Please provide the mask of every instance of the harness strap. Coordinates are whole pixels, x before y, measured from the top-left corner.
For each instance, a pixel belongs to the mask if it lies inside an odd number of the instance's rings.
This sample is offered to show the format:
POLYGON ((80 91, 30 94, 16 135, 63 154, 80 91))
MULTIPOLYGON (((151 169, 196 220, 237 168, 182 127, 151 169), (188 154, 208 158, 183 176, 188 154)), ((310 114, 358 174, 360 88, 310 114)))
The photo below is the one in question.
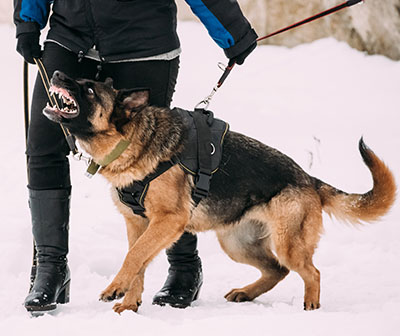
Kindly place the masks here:
POLYGON ((174 156, 171 160, 162 162, 160 163, 154 172, 146 176, 143 180, 139 181, 135 181, 130 185, 124 188, 116 188, 120 201, 124 204, 131 208, 134 213, 143 217, 146 218, 145 214, 144 199, 145 199, 150 182, 159 176, 178 163, 179 159, 174 156))
MULTIPOLYGON (((212 177, 212 155, 214 154, 215 148, 211 142, 212 138, 211 127, 214 122, 214 116, 212 112, 202 109, 197 109, 192 113, 194 124, 196 129, 197 153, 197 171, 194 175, 194 187, 192 193, 192 198, 196 206, 203 198, 207 197, 210 189, 210 181, 212 177)), ((150 182, 152 181, 176 164, 181 162, 181 157, 174 157, 169 161, 165 161, 160 163, 154 172, 148 175, 142 181, 136 181, 124 188, 117 188, 118 195, 121 202, 132 209, 135 214, 146 218, 145 211, 144 202, 150 182)), ((228 131, 226 126, 225 133, 228 131)))
POLYGON ((210 141, 211 139, 211 132, 210 127, 214 121, 213 112, 202 109, 194 109, 193 118, 197 131, 197 136, 198 164, 199 170, 197 173, 195 180, 195 187, 192 193, 192 197, 196 204, 196 205, 200 202, 202 198, 207 197, 210 187, 210 182, 212 175, 211 160, 212 146, 210 141))

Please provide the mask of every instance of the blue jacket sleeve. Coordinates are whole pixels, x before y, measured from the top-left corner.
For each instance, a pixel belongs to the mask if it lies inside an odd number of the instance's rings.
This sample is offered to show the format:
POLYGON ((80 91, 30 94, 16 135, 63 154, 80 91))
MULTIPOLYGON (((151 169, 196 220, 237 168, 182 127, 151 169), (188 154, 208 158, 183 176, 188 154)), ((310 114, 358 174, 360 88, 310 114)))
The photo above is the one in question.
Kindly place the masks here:
POLYGON ((20 34, 25 32, 36 31, 39 29, 43 29, 46 25, 48 20, 50 9, 50 4, 54 1, 50 0, 14 0, 14 22, 17 28, 17 36, 20 34))
POLYGON ((218 45, 223 48, 225 53, 228 58, 232 58, 242 53, 256 41, 257 35, 243 14, 236 0, 185 0, 192 10, 194 14, 198 17, 208 30, 209 34, 218 45))

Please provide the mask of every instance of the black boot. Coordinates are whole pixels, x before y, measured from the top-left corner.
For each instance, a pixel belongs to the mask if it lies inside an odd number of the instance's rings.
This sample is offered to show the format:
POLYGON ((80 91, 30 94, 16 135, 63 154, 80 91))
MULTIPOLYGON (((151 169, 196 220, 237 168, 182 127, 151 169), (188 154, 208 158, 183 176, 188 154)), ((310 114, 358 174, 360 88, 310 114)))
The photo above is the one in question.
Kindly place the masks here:
POLYGON ((40 190, 33 190, 29 189, 29 202, 32 220, 32 230, 35 242, 37 263, 35 277, 29 293, 24 302, 25 308, 30 312, 37 313, 50 311, 56 309, 58 303, 65 303, 69 302, 70 279, 70 272, 67 264, 68 242, 68 231, 70 196, 70 189, 40 190))
POLYGON ((191 305, 191 303, 197 299, 202 285, 203 278, 202 273, 201 262, 196 248, 197 246, 197 236, 185 232, 181 237, 174 245, 174 246, 167 250, 167 255, 170 266, 168 272, 168 276, 161 290, 153 297, 153 304, 161 305, 162 306, 168 304, 174 307, 181 308, 185 308, 191 305))

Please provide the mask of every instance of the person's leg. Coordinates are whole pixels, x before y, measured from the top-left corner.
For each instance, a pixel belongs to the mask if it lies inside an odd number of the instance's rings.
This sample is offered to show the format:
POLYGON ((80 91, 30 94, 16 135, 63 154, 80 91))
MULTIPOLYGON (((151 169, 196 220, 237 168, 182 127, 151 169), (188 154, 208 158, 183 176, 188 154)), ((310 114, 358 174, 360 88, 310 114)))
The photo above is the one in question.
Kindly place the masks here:
POLYGON ((201 265, 201 261, 198 255, 197 248, 197 236, 187 232, 185 232, 177 242, 170 248, 166 252, 170 266, 168 270, 168 276, 162 288, 156 294, 153 298, 153 304, 162 305, 168 304, 174 307, 181 308, 185 308, 191 305, 191 303, 197 299, 202 285, 203 278, 201 265))
MULTIPOLYGON (((32 222, 32 229, 37 255, 37 266, 30 292, 24 303, 28 311, 35 312, 41 312, 55 309, 57 303, 65 303, 69 301, 69 289, 70 277, 67 263, 69 212, 71 186, 69 172, 69 163, 67 157, 69 150, 60 126, 50 121, 42 114, 42 110, 49 100, 39 74, 34 89, 27 147, 29 200, 32 222)), ((49 76, 56 70, 61 70, 72 76, 81 76, 83 65, 77 62, 76 55, 53 43, 47 43, 43 55, 43 62, 49 76)), ((91 68, 95 71, 95 66, 86 65, 85 68, 91 68)))
POLYGON ((149 104, 161 107, 169 107, 170 105, 175 88, 179 67, 179 57, 178 57, 170 61, 163 61, 159 60, 155 61, 125 62, 103 64, 100 74, 100 80, 104 80, 108 77, 113 78, 113 87, 116 89, 121 89, 142 88, 150 90, 149 104))
MULTIPOLYGON (((197 250, 197 236, 188 233, 184 233, 174 246, 167 251, 167 255, 170 265, 167 279, 163 287, 153 298, 153 304, 165 305, 166 304, 176 307, 184 308, 188 306, 197 298, 202 282, 202 275, 201 262, 197 250)), ((116 89, 127 88, 146 88, 150 89, 150 104, 162 107, 169 107, 172 99, 178 73, 179 63, 179 57, 171 61, 150 61, 108 64, 103 67, 102 78, 109 76, 114 79, 114 86, 116 89)))

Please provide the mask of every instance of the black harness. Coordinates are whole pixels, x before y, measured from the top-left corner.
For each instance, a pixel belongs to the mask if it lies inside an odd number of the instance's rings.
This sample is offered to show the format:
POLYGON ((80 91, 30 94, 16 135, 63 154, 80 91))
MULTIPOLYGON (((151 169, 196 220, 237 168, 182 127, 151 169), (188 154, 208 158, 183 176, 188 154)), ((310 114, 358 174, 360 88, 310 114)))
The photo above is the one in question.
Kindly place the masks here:
POLYGON ((194 176, 194 187, 192 193, 192 198, 196 205, 205 197, 207 196, 210 188, 210 181, 214 173, 218 170, 222 156, 222 146, 224 138, 229 129, 229 125, 225 122, 214 117, 212 112, 202 109, 196 109, 194 112, 176 108, 172 111, 177 113, 181 116, 188 131, 188 135, 186 141, 184 150, 177 157, 173 157, 171 160, 160 163, 154 172, 148 175, 142 181, 135 181, 130 185, 122 189, 116 188, 121 202, 131 208, 135 214, 145 217, 145 211, 144 202, 150 182, 162 174, 176 164, 179 164, 184 171, 194 176))

